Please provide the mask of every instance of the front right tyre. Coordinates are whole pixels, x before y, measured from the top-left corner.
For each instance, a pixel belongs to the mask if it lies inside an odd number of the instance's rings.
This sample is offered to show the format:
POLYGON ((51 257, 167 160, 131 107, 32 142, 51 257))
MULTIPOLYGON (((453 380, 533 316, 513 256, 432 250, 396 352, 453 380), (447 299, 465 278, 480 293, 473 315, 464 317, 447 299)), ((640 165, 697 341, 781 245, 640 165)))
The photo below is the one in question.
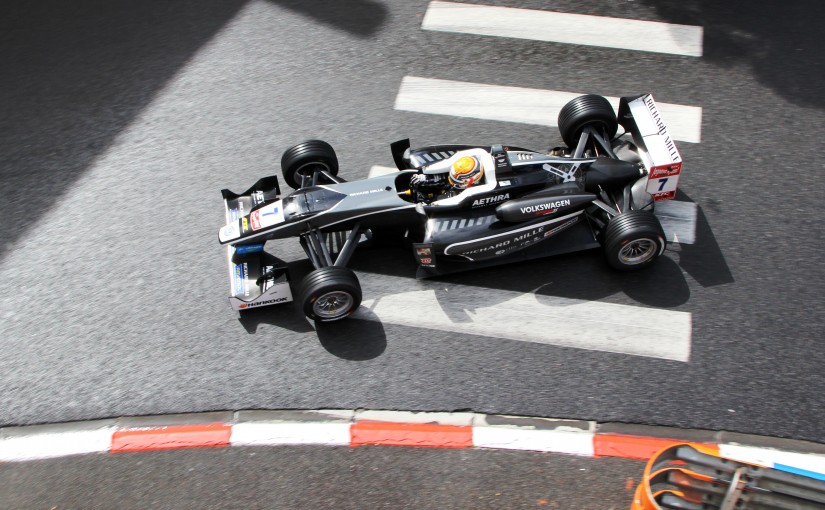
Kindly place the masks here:
POLYGON ((652 212, 644 210, 630 210, 612 218, 608 223, 604 235, 604 249, 608 264, 613 268, 624 271, 642 269, 651 265, 663 252, 666 246, 666 238, 662 227, 658 219, 652 212))
POLYGON ((354 272, 347 268, 336 266, 327 266, 315 270, 308 274, 301 282, 297 293, 300 297, 304 313, 307 318, 319 322, 329 322, 342 319, 350 315, 360 306, 362 295, 360 284, 354 272))

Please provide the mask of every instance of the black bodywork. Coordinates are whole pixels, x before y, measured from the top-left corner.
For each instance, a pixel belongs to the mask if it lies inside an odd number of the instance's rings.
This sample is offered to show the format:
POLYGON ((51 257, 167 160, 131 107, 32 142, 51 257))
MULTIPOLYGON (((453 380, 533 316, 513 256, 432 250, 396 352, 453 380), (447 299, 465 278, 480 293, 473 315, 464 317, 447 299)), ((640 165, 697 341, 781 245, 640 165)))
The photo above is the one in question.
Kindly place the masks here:
POLYGON ((665 234, 652 212, 654 200, 674 198, 682 161, 650 94, 621 99, 618 118, 604 97, 588 95, 574 99, 559 112, 559 129, 569 146, 542 152, 509 145, 435 145, 412 149, 408 139, 390 144, 397 171, 349 183, 337 176, 337 157, 328 142, 309 140, 287 150, 281 160, 285 181, 297 190, 282 197, 277 176, 264 178, 240 195, 223 189, 227 223, 219 233, 220 243, 227 245, 232 292, 230 300, 235 310, 293 300, 284 263, 263 251, 265 241, 296 237, 315 268, 298 286, 307 318, 324 321, 340 319, 354 312, 362 300, 356 276, 346 267, 354 250, 364 242, 400 241, 409 245, 418 264, 416 277, 427 277, 587 249, 603 247, 609 264, 619 270, 641 269, 651 264, 666 248, 665 234), (461 161, 475 160, 468 179, 461 161), (626 130, 615 137, 619 124, 626 130))
POLYGON ((423 277, 513 261, 598 247, 598 224, 591 214, 600 211, 593 203, 600 189, 621 188, 645 175, 639 164, 604 157, 576 158, 550 155, 512 146, 473 147, 460 145, 440 145, 405 151, 407 156, 398 156, 398 150, 408 145, 408 140, 393 144, 395 160, 402 165, 399 172, 352 182, 340 180, 297 190, 281 199, 284 221, 263 229, 255 229, 252 217, 255 211, 277 200, 276 177, 267 178, 240 196, 224 190, 224 199, 253 195, 268 197, 239 218, 241 237, 222 243, 236 246, 257 245, 266 240, 297 237, 314 230, 324 236, 331 233, 357 230, 369 236, 403 232, 420 266, 417 276, 423 277), (443 206, 439 200, 424 204, 404 193, 410 191, 410 180, 431 162, 442 160, 473 149, 489 153, 495 166, 494 183, 488 183, 480 193, 470 187, 443 206))

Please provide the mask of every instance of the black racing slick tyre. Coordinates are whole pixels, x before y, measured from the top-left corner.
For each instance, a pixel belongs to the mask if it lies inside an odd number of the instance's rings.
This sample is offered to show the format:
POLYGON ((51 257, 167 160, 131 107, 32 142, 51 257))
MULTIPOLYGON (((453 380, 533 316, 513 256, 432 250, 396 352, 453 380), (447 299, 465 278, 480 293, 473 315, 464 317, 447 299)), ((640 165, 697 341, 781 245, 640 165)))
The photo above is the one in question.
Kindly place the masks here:
POLYGON ((591 126, 597 128, 600 133, 603 129, 611 140, 618 130, 618 123, 616 115, 610 102, 602 96, 589 94, 577 97, 569 102, 560 110, 557 123, 563 140, 568 147, 575 148, 578 143, 581 134, 585 127, 591 126))
POLYGON ((662 227, 657 217, 648 211, 636 210, 631 210, 614 217, 608 223, 604 236, 604 248, 608 264, 613 268, 624 271, 642 269, 652 264, 663 252, 666 246, 666 238, 662 227))
POLYGON ((325 171, 334 177, 338 172, 338 162, 336 154, 331 145, 321 140, 309 140, 292 147, 285 151, 281 159, 281 166, 284 179, 289 186, 294 189, 300 189, 303 176, 311 177, 313 173, 319 170, 325 171))
POLYGON ((329 322, 345 318, 359 308, 362 298, 361 287, 355 274, 347 268, 335 266, 328 266, 313 271, 301 281, 298 292, 300 297, 304 313, 309 319, 319 322, 329 322))

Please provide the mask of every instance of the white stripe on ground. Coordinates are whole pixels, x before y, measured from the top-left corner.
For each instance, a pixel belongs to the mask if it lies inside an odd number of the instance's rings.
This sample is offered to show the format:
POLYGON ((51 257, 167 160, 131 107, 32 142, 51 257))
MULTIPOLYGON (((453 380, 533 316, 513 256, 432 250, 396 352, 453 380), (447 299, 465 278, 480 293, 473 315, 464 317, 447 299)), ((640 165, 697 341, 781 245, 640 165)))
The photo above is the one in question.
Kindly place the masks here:
MULTIPOLYGON (((666 200, 655 203, 655 213, 664 228, 668 241, 683 244, 694 244, 696 227, 697 211, 697 204, 693 203, 670 200, 666 200)), ((371 167, 368 177, 374 177, 399 171, 393 167, 375 165, 371 167)))
POLYGON ((493 6, 475 5, 449 2, 433 1, 429 6, 422 23, 422 28, 428 30, 535 40, 549 42, 595 46, 698 57, 703 54, 703 28, 699 26, 682 25, 638 20, 493 6))
POLYGON ((656 201, 655 208, 655 213, 663 227, 669 241, 684 244, 695 244, 697 212, 697 204, 689 202, 676 201, 672 200, 656 201))
POLYGON ((657 358, 687 362, 690 356, 692 317, 690 313, 625 305, 580 300, 526 293, 450 284, 431 280, 419 280, 361 273, 359 277, 365 299, 354 317, 385 323, 472 335, 657 358), (427 310, 425 315, 410 313, 410 310, 427 310))
POLYGON ((536 430, 517 428, 493 427, 473 427, 473 446, 483 448, 541 451, 590 456, 594 456, 593 433, 580 431, 536 430))
POLYGON ((719 444, 719 451, 721 456, 733 460, 765 466, 772 467, 776 464, 781 464, 822 474, 825 474, 825 456, 816 454, 808 454, 789 452, 777 450, 731 444, 719 444))
MULTIPOLYGON (((583 93, 536 89, 406 76, 402 80, 395 104, 395 109, 413 112, 473 118, 548 126, 556 126, 558 113, 565 104, 583 93)), ((657 102, 657 107, 671 134, 677 140, 694 143, 701 142, 702 107, 698 107, 657 102)), ((617 110, 619 102, 619 97, 606 97, 617 110)))
POLYGON ((0 440, 0 461, 20 461, 53 458, 71 455, 106 452, 110 449, 112 440, 113 428, 103 428, 96 430, 36 434, 14 437, 10 437, 0 440))
POLYGON ((384 166, 374 165, 370 169, 368 176, 370 178, 388 174, 398 172, 398 169, 394 167, 388 167, 384 166))
POLYGON ((229 443, 234 446, 243 445, 267 445, 300 444, 350 445, 350 423, 311 423, 301 422, 299 423, 241 423, 233 425, 229 443))

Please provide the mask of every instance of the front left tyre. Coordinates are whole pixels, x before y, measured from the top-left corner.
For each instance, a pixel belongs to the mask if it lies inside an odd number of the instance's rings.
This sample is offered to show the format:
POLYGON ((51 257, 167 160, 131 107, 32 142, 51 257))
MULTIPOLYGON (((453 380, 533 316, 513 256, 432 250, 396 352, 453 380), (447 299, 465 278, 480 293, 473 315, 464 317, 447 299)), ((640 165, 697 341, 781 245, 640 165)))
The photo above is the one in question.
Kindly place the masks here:
POLYGON ((662 227, 658 219, 652 212, 645 210, 630 210, 610 219, 604 233, 604 249, 608 264, 613 268, 624 271, 642 269, 651 265, 663 252, 666 246, 666 238, 662 227))
POLYGON ((309 319, 319 322, 329 322, 342 319, 350 315, 360 306, 362 295, 360 284, 354 272, 347 268, 336 266, 330 266, 317 269, 308 274, 301 282, 298 291, 304 313, 309 319))
POLYGON ((337 175, 339 167, 336 153, 330 144, 321 140, 308 140, 292 147, 285 151, 281 160, 282 173, 285 181, 292 188, 297 190, 302 187, 303 178, 311 179, 316 172, 324 171, 333 176, 337 175))

